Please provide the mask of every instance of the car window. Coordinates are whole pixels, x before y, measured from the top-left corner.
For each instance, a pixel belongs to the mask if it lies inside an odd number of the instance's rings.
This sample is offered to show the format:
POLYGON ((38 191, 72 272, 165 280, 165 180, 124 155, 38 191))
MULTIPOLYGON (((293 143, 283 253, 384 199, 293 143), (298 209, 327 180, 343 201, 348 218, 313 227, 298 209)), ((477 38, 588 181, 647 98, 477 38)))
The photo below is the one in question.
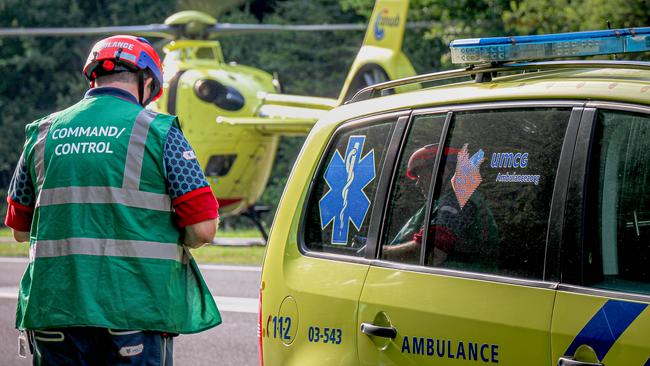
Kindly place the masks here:
POLYGON ((400 249, 404 243, 409 243, 424 225, 427 197, 430 186, 430 180, 433 173, 433 166, 446 116, 446 114, 418 116, 413 119, 405 145, 402 151, 392 190, 390 195, 382 240, 381 259, 413 264, 419 263, 421 246, 413 246, 405 250, 400 249))
POLYGON ((377 183, 395 123, 394 121, 340 130, 333 138, 333 142, 314 180, 307 209, 304 231, 304 247, 311 251, 363 257, 371 213, 374 205, 377 183))
POLYGON ((592 144, 588 172, 586 210, 586 220, 585 241, 584 276, 586 285, 597 288, 646 294, 650 294, 650 202, 650 119, 647 115, 615 111, 599 111, 592 144))
POLYGON ((437 178, 426 236, 426 264, 431 266, 510 276, 529 279, 542 279, 551 200, 562 145, 571 110, 567 108, 527 108, 523 109, 480 110, 455 113, 451 122, 437 178))

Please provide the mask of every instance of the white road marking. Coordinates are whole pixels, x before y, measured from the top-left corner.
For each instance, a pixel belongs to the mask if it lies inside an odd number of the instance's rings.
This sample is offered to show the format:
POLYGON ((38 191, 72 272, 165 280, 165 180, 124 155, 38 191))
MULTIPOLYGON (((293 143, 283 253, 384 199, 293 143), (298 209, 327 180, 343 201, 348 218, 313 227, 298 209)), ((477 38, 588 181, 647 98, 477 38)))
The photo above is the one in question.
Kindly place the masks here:
POLYGON ((255 272, 261 272, 261 267, 259 266, 228 265, 206 264, 199 264, 199 268, 202 270, 206 270, 229 271, 234 271, 255 272))
MULTIPOLYGON (((199 268, 202 270, 230 271, 255 272, 261 272, 261 266, 232 265, 206 264, 199 264, 199 268)), ((26 264, 29 262, 28 258, 22 257, 0 257, 0 263, 22 263, 26 264)))
MULTIPOLYGON (((233 297, 213 296, 218 308, 222 312, 229 312, 246 313, 257 314, 259 306, 258 299, 256 298, 233 297)), ((10 299, 17 300, 18 296, 18 287, 7 286, 9 287, 0 287, 0 299, 10 299)))
POLYGON ((29 262, 28 258, 24 257, 0 257, 0 263, 25 263, 25 264, 29 262))
POLYGON ((18 297, 18 287, 0 287, 0 298, 5 299, 17 299, 18 297))
POLYGON ((229 297, 219 297, 215 296, 214 298, 216 303, 219 310, 223 312, 231 312, 246 313, 257 314, 259 309, 259 303, 257 298, 229 297))

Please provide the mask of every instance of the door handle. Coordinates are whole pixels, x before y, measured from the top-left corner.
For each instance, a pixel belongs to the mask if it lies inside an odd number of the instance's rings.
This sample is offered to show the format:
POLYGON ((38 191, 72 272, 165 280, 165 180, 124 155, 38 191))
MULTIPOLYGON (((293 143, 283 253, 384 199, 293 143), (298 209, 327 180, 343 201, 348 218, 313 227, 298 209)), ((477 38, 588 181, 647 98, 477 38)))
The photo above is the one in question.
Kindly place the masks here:
POLYGON ((601 363, 584 362, 575 360, 571 358, 567 357, 560 357, 558 361, 558 366, 603 366, 603 364, 601 363))
POLYGON ((397 334, 396 328, 392 327, 387 327, 379 326, 369 323, 362 323, 360 329, 363 334, 392 339, 396 338, 397 334))

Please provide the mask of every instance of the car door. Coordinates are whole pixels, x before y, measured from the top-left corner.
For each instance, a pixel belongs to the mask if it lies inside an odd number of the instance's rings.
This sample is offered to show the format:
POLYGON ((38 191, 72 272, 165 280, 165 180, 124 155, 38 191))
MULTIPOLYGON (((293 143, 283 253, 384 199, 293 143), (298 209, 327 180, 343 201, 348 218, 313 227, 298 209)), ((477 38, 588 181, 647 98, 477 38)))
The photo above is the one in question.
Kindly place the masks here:
MULTIPOLYGON (((262 349, 265 365, 354 365, 358 362, 356 321, 359 295, 370 263, 364 256, 364 250, 373 216, 382 212, 375 210, 378 184, 384 163, 389 153, 394 135, 401 135, 397 130, 406 123, 397 123, 401 114, 391 114, 347 122, 335 130, 328 141, 321 140, 324 152, 320 161, 312 160, 311 164, 319 164, 312 178, 299 171, 305 158, 298 160, 294 174, 303 174, 307 185, 305 205, 301 206, 298 199, 286 197, 277 215, 271 240, 274 247, 267 251, 262 279, 262 349), (287 223, 293 220, 298 229, 287 223), (295 201, 297 206, 285 208, 295 201), (286 231, 287 240, 281 239, 286 231)), ((296 180, 295 175, 290 184, 296 180)))
POLYGON ((558 168, 568 170, 580 111, 570 103, 539 103, 496 104, 418 111, 412 118, 394 173, 377 250, 377 260, 371 265, 361 294, 359 308, 359 356, 361 365, 465 365, 488 364, 513 365, 550 365, 550 328, 556 283, 545 271, 545 256, 549 234, 549 223, 554 215, 553 197, 561 198, 563 191, 554 184, 569 175, 557 176, 558 168), (420 177, 429 174, 432 183, 422 189, 426 182, 420 177), (565 135, 571 147, 563 149, 565 135), (434 164, 425 164, 422 159, 434 159, 434 164))
POLYGON ((562 279, 554 310, 552 327, 553 365, 650 365, 650 204, 650 108, 608 103, 592 103, 585 113, 582 121, 573 165, 562 248, 562 279))

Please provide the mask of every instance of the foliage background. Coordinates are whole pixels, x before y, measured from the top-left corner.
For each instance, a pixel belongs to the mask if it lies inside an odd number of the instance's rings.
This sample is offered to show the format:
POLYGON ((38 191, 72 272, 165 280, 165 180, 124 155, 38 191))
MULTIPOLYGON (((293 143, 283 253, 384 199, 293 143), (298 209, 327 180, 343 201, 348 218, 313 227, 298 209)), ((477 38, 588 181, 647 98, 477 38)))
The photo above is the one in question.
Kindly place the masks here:
MULTIPOLYGON (((404 48, 418 72, 428 72, 450 68, 447 45, 453 38, 545 33, 605 29, 609 20, 614 28, 650 25, 650 0, 411 0, 409 20, 436 20, 440 25, 424 31, 407 31, 404 48)), ((326 23, 367 22, 374 0, 156 0, 31 0, 27 3, 17 0, 0 0, 0 27, 29 27, 98 26, 161 23, 169 15, 178 10, 194 9, 206 11, 224 22, 298 23, 326 23)), ((35 119, 71 104, 81 98, 87 86, 80 72, 90 47, 97 37, 62 38, 58 37, 0 39, 0 197, 3 203, 0 214, 4 215, 5 193, 24 140, 24 125, 35 119)), ((227 60, 258 67, 278 74, 286 93, 336 97, 363 37, 362 32, 348 33, 332 33, 284 34, 230 37, 221 39, 227 60)), ((303 138, 282 139, 270 181, 261 203, 276 206, 303 138)), ((244 220, 229 220, 229 225, 244 225, 244 220)), ((270 213, 266 218, 268 224, 273 217, 270 213)))

